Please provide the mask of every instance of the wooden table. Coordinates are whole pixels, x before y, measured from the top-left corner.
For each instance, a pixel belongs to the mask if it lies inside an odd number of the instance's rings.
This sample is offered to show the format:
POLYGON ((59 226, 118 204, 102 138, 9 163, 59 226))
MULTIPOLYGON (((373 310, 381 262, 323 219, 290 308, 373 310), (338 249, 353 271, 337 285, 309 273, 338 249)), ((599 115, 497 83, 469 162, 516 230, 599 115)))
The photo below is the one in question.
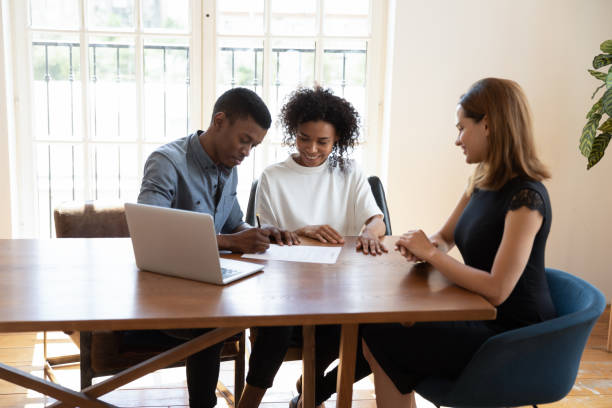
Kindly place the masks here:
MULTIPOLYGON (((332 265, 271 261, 254 261, 266 264, 265 271, 223 287, 141 271, 135 266, 130 239, 0 240, 0 332, 59 330, 91 331, 96 330, 157 329, 208 327, 218 328, 86 389, 79 393, 0 364, 0 378, 43 393, 59 400, 54 406, 110 406, 97 398, 139 377, 168 365, 249 327, 272 325, 304 325, 304 361, 314 361, 314 324, 342 324, 342 333, 338 382, 338 407, 351 407, 358 324, 363 323, 420 321, 477 320, 494 319, 496 309, 481 297, 451 284, 439 273, 427 265, 413 265, 394 252, 379 257, 365 256, 354 251, 355 238, 348 238, 337 263, 332 265)), ((304 374, 304 404, 309 407, 314 407, 314 379, 312 367, 307 365, 304 374)), ((391 249, 396 238, 386 236, 385 242, 391 249)))

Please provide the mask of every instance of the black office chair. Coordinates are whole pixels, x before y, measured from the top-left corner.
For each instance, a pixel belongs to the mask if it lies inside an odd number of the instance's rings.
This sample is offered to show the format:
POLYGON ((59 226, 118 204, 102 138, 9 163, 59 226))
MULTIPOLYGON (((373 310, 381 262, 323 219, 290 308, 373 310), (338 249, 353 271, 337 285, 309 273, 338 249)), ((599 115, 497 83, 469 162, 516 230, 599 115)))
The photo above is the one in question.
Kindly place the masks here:
POLYGON ((376 176, 371 176, 367 178, 376 202, 383 214, 386 230, 384 235, 392 235, 392 230, 391 226, 390 217, 388 210, 385 193, 381 180, 376 176))
POLYGON ((249 224, 252 226, 256 226, 255 203, 255 199, 258 182, 258 179, 255 179, 252 183, 250 193, 245 220, 249 224))
MULTIPOLYGON (((392 231, 390 217, 388 210, 385 193, 381 180, 376 176, 370 176, 368 179, 370 186, 376 202, 383 214, 386 228, 385 235, 392 235, 392 231)), ((255 204, 255 199, 258 182, 257 179, 252 182, 250 193, 245 220, 249 224, 252 226, 256 226, 255 204)))

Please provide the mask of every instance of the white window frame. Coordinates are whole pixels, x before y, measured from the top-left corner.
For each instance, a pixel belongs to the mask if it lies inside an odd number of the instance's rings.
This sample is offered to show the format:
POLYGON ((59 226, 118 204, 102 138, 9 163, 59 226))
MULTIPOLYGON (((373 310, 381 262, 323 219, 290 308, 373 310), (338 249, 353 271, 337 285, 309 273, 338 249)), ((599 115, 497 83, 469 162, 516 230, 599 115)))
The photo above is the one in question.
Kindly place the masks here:
MULTIPOLYGON (((366 82, 367 108, 367 137, 363 144, 363 161, 361 165, 365 173, 371 175, 384 173, 383 165, 385 161, 381 156, 383 112, 386 34, 385 23, 387 16, 388 0, 370 0, 371 35, 361 37, 351 36, 350 40, 365 40, 367 44, 366 82)), ((233 38, 229 35, 218 35, 215 25, 216 13, 216 0, 203 0, 203 69, 203 84, 206 89, 215 89, 213 93, 204 93, 202 117, 205 122, 210 120, 216 93, 217 45, 219 38, 233 38)), ((346 39, 346 36, 337 36, 323 35, 323 0, 318 0, 317 19, 319 30, 316 36, 297 36, 273 35, 270 31, 270 0, 264 0, 264 22, 265 26, 263 35, 240 35, 234 37, 264 40, 263 81, 267 84, 263 88, 263 98, 266 103, 270 103, 269 86, 274 75, 270 68, 272 64, 271 41, 278 39, 289 39, 312 40, 320 44, 322 40, 346 39)), ((253 170, 253 178, 257 178, 265 164, 269 162, 267 155, 270 150, 265 147, 277 143, 266 137, 258 153, 263 156, 254 163, 253 170)), ((322 47, 317 47, 315 74, 315 80, 319 82, 322 75, 323 51, 322 47)), ((240 184, 246 184, 246 180, 240 180, 240 184)))
MULTIPOLYGON (((254 39, 263 41, 263 101, 271 107, 270 85, 273 80, 271 43, 275 40, 292 39, 311 40, 317 44, 315 60, 315 81, 321 83, 323 62, 323 47, 318 46, 328 40, 364 40, 367 45, 366 76, 366 97, 367 121, 364 130, 366 137, 362 144, 362 168, 367 175, 384 175, 386 171, 382 154, 384 154, 382 133, 384 89, 384 79, 386 55, 385 49, 386 39, 385 21, 387 17, 388 0, 370 0, 370 9, 371 31, 369 36, 332 36, 323 34, 323 0, 318 0, 316 15, 318 31, 314 36, 273 35, 270 29, 271 16, 270 7, 271 0, 264 0, 264 33, 260 35, 232 35, 218 34, 215 25, 217 0, 203 0, 204 7, 203 20, 204 47, 202 54, 202 63, 205 89, 213 89, 215 92, 204 92, 204 102, 202 106, 202 117, 205 122, 210 119, 217 89, 216 90, 217 55, 218 41, 222 38, 254 39)), ((258 178, 265 166, 271 164, 270 151, 268 147, 281 145, 270 137, 266 137, 260 147, 255 149, 252 179, 248 180, 239 179, 239 195, 242 199, 241 205, 245 202, 243 195, 248 193, 252 180, 258 178)))
MULTIPOLYGON (((32 119, 33 75, 31 49, 33 32, 44 32, 80 36, 80 79, 82 86, 82 113, 84 138, 80 140, 51 140, 50 143, 68 143, 80 145, 83 150, 84 185, 83 190, 88 198, 93 199, 92 188, 88 172, 91 168, 87 152, 91 144, 110 143, 121 145, 126 142, 119 141, 107 142, 93 139, 91 133, 89 104, 90 100, 89 61, 88 36, 111 35, 134 38, 135 62, 135 82, 137 90, 137 110, 141 119, 137 124, 137 139, 128 143, 137 145, 139 154, 137 168, 141 179, 144 165, 142 150, 151 141, 145 141, 143 125, 144 116, 143 63, 143 38, 164 36, 189 38, 190 54, 190 86, 189 90, 190 106, 190 131, 201 128, 202 124, 202 27, 201 23, 202 7, 202 0, 188 0, 191 11, 191 34, 154 34, 143 29, 141 24, 140 1, 135 1, 134 15, 136 26, 135 31, 97 31, 89 30, 85 27, 86 21, 87 0, 79 0, 79 11, 82 24, 78 30, 49 29, 22 29, 29 26, 29 0, 9 0, 12 18, 12 33, 14 42, 13 59, 15 99, 17 159, 16 172, 18 176, 17 189, 20 204, 20 208, 15 236, 24 237, 39 237, 39 221, 36 164, 36 141, 33 135, 32 119)), ((176 135, 177 138, 186 135, 176 135)))
MULTIPOLYGON (((12 203, 18 203, 11 210, 13 220, 12 237, 38 237, 38 214, 36 168, 36 155, 31 116, 33 75, 31 53, 32 31, 22 29, 28 26, 29 0, 2 0, 2 13, 9 13, 11 22, 10 33, 12 44, 12 61, 7 62, 13 75, 5 80, 12 82, 14 122, 14 138, 8 137, 9 141, 14 140, 14 159, 11 165, 11 178, 15 180, 15 191, 8 191, 12 203)), ((190 130, 207 129, 216 96, 217 44, 215 0, 189 0, 191 8, 190 65, 190 130)), ((367 174, 385 175, 384 140, 382 133, 387 33, 385 25, 390 0, 370 0, 371 35, 366 38, 368 45, 366 81, 367 85, 367 139, 364 144, 362 167, 367 174)), ((85 145, 96 142, 91 139, 89 122, 88 95, 88 52, 81 52, 81 81, 83 89, 83 128, 87 136, 85 140, 76 142, 85 145)), ((270 16, 269 7, 265 7, 267 29, 264 36, 254 37, 264 39, 264 81, 272 82, 271 60, 271 38, 292 38, 284 36, 271 36, 269 28, 270 16)), ((137 57, 136 69, 137 85, 142 71, 142 43, 140 35, 150 36, 140 28, 140 10, 135 9, 138 30, 133 33, 120 32, 122 36, 136 36, 137 40, 134 45, 137 57)), ((320 29, 318 35, 313 37, 300 37, 321 41, 322 0, 319 0, 317 15, 320 29)), ((87 50, 85 29, 81 27, 78 31, 81 41, 81 50, 87 50)), ((317 57, 316 77, 320 77, 322 61, 320 48, 317 57)), ((139 147, 143 142, 143 123, 139 122, 139 147)), ((138 110, 143 118, 142 92, 140 88, 138 110)), ((83 22, 87 0, 81 0, 81 17, 83 22)), ((76 34, 73 30, 52 30, 58 33, 76 34)), ((263 169, 255 163, 254 178, 263 169)), ((269 86, 264 88, 264 99, 267 103, 269 86)), ((90 35, 109 34, 105 32, 89 32, 90 35)), ((139 162, 138 167, 141 173, 144 163, 139 162)), ((250 183, 250 180, 241 180, 241 184, 250 183)), ((267 6, 271 0, 265 0, 267 6)))

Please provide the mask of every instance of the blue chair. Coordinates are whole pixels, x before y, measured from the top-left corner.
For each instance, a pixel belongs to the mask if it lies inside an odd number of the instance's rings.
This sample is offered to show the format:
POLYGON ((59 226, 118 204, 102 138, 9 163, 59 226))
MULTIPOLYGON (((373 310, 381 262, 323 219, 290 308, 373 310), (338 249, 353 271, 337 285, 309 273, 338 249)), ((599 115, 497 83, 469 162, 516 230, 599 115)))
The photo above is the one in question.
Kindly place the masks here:
POLYGON ((582 353, 593 326, 605 308, 606 298, 597 288, 579 278, 559 270, 547 269, 546 273, 553 301, 559 317, 544 322, 502 333, 492 337, 483 344, 457 378, 453 379, 433 377, 422 381, 416 388, 416 392, 438 406, 465 407, 509 407, 550 403, 564 398, 573 387, 577 374, 582 353))

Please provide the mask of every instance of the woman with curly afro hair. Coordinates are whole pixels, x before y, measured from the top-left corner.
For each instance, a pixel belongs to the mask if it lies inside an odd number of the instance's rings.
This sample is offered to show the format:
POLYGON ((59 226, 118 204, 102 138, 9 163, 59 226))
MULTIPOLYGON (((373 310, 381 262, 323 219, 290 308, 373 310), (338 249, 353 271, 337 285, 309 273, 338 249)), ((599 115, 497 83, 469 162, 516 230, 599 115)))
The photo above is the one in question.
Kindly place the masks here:
MULTIPOLYGON (((256 212, 263 224, 269 224, 324 243, 344 243, 344 236, 358 236, 357 249, 367 255, 380 255, 387 250, 381 241, 385 231, 382 212, 377 206, 367 179, 361 170, 348 155, 357 142, 359 134, 359 115, 349 101, 334 95, 331 91, 317 86, 313 88, 300 88, 292 93, 282 108, 279 121, 284 131, 284 144, 296 150, 285 161, 266 167, 259 180, 255 203, 256 212)), ((263 327, 258 329, 250 360, 246 386, 238 408, 257 407, 267 389, 271 386, 293 337, 301 335, 301 328, 281 327, 263 327)), ((340 332, 339 325, 316 326, 315 399, 318 407, 336 391, 337 368, 324 375, 326 368, 338 357, 340 332)), ((359 352, 355 380, 365 377, 371 371, 359 352)), ((300 395, 291 401, 290 407, 301 407, 300 395)))
POLYGON ((292 93, 281 111, 279 121, 284 132, 283 143, 297 151, 284 161, 270 166, 262 172, 256 196, 256 211, 264 223, 278 226, 324 243, 344 243, 343 236, 359 236, 356 248, 366 254, 377 255, 387 251, 380 239, 385 231, 382 213, 376 204, 366 177, 354 161, 347 158, 359 138, 359 115, 349 102, 320 87, 301 88, 292 93))

